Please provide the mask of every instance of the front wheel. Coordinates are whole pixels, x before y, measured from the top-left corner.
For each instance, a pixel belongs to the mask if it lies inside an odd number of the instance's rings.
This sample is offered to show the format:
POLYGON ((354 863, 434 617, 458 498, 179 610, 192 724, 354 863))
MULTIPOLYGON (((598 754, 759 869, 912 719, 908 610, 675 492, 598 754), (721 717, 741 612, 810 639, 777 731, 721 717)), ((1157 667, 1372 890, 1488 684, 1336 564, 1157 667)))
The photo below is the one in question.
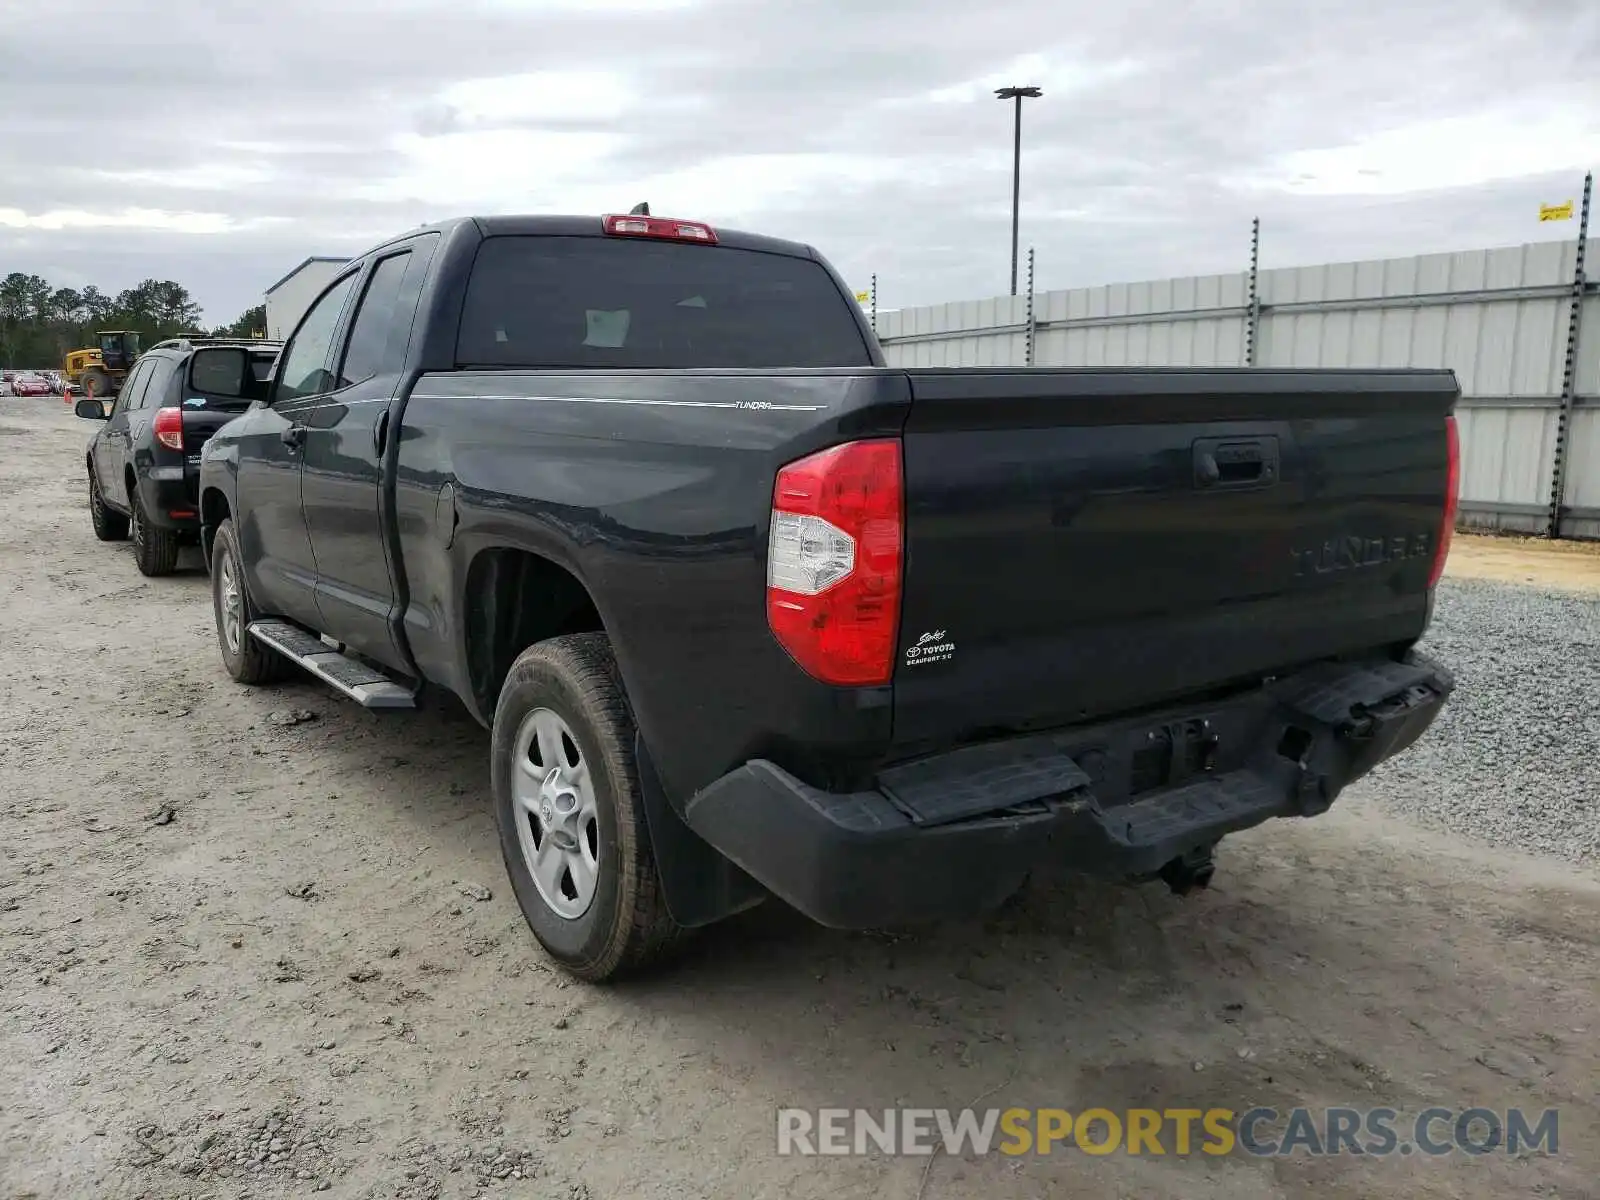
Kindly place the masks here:
POLYGON ((110 542, 125 540, 129 533, 129 518, 108 508, 92 464, 89 473, 89 504, 92 527, 98 540, 110 542))
POLYGON ((271 683, 285 678, 293 668, 290 662, 249 634, 249 625, 260 616, 248 596, 237 538, 231 520, 224 520, 217 529, 212 545, 211 574, 214 614, 224 666, 232 678, 247 685, 271 683))
POLYGON ((511 667, 497 702, 492 738, 492 788, 502 850, 515 895, 530 928, 547 951, 577 978, 597 983, 642 966, 669 948, 682 933, 666 908, 650 842, 634 756, 634 727, 608 640, 604 634, 578 634, 550 639, 528 648, 511 667))

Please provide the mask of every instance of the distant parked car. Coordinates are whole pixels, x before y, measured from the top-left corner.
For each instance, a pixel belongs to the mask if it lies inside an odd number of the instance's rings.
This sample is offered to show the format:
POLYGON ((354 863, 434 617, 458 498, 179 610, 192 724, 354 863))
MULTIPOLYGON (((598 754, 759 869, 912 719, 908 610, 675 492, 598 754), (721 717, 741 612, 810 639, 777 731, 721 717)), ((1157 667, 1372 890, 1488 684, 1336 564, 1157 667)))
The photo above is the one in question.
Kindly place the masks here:
POLYGON ((52 394, 49 383, 41 376, 33 373, 18 373, 11 382, 11 391, 14 396, 44 396, 52 394))

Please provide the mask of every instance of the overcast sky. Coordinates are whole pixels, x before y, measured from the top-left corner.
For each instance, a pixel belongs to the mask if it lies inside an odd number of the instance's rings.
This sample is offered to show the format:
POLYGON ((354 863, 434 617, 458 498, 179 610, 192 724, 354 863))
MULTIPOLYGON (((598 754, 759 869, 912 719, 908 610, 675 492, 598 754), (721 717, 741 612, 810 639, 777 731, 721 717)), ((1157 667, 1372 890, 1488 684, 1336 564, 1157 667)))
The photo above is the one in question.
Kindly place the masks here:
POLYGON ((117 290, 150 276, 187 283, 212 324, 232 319, 307 254, 349 254, 421 222, 464 213, 621 211, 644 199, 654 210, 813 242, 860 288, 876 272, 884 308, 1000 294, 1008 288, 1012 113, 989 90, 1001 84, 1037 84, 1046 94, 1024 111, 1022 242, 1039 250, 1038 289, 1244 268, 1251 215, 1262 216, 1264 266, 1342 260, 1574 236, 1575 224, 1538 223, 1538 204, 1577 197, 1584 169, 1600 165, 1600 4, 1590 0, 537 0, 54 0, 0 5, 0 272, 37 271, 58 284, 117 290))

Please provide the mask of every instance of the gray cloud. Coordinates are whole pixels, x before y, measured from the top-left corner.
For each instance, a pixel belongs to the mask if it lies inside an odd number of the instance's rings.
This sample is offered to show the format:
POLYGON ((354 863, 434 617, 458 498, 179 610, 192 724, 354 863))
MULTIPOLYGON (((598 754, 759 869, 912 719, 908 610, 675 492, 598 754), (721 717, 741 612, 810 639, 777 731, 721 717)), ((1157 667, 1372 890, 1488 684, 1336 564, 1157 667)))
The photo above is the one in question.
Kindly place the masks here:
MULTIPOLYGON (((657 210, 754 227, 816 243, 861 287, 875 271, 885 305, 927 303, 1004 291, 1009 253, 1010 113, 985 90, 992 82, 1042 83, 1047 94, 1024 111, 1024 243, 1038 247, 1041 288, 1243 267, 1251 215, 1261 215, 1268 264, 1376 256, 1572 234, 1534 221, 1537 204, 1577 193, 1584 146, 1600 147, 1600 8, 1541 0, 1398 0, 1378 7, 1323 0, 1175 0, 1115 5, 1053 2, 686 0, 679 5, 557 4, 500 0, 350 0, 327 9, 309 0, 60 1, 2 11, 0 270, 34 270, 62 283, 125 287, 150 274, 188 282, 212 321, 229 320, 305 254, 354 253, 386 234, 457 212, 631 205, 649 180, 657 210), (1404 160, 1327 157, 1399 130, 1457 118, 1505 133, 1525 121, 1536 155, 1515 139, 1463 183, 1453 162, 1372 195, 1404 160), (7 208, 26 213, 221 213, 233 226, 220 233, 180 233, 138 228, 15 228, 7 208), (544 72, 593 74, 519 110, 474 102, 471 81, 544 72), (101 60, 92 86, 62 52, 66 31, 97 28, 123 50, 101 60), (485 139, 482 160, 426 157, 475 136, 485 139), (593 137, 593 153, 566 152, 593 137)), ((1457 128, 1461 158, 1478 150, 1457 128)))

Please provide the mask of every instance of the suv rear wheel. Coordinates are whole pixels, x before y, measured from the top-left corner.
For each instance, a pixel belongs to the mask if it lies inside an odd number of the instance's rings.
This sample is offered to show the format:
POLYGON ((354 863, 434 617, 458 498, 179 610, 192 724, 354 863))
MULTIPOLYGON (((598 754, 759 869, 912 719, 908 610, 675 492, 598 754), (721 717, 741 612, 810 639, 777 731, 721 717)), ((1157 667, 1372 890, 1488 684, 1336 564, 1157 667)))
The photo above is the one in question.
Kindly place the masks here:
POLYGON ((131 514, 131 534, 138 570, 147 577, 169 576, 176 568, 180 547, 178 536, 175 532, 151 524, 145 512, 136 487, 129 486, 129 506, 131 514))

